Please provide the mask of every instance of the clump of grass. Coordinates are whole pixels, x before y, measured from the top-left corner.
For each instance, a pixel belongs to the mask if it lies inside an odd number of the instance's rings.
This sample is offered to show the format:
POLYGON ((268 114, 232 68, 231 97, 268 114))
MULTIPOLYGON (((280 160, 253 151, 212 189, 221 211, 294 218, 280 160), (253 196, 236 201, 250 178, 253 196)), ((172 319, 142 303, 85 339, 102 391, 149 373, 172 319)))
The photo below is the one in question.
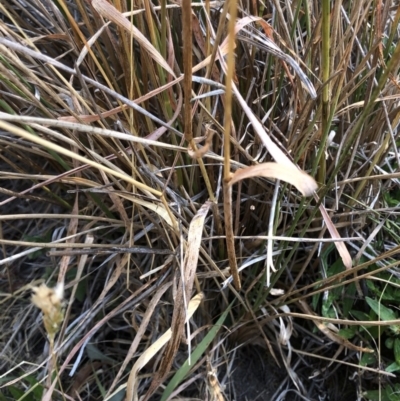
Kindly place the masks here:
POLYGON ((398 268, 399 140, 398 83, 396 73, 400 60, 397 28, 400 15, 392 2, 348 1, 246 3, 209 1, 186 3, 105 1, 14 0, 0 4, 0 201, 1 285, 2 301, 0 379, 7 400, 25 397, 48 400, 52 397, 90 399, 172 399, 179 397, 233 399, 237 390, 230 382, 244 344, 259 345, 269 369, 287 373, 270 393, 271 399, 314 399, 330 390, 332 399, 389 399, 397 390, 394 377, 400 369, 397 311, 399 276, 398 268), (33 285, 34 303, 42 309, 46 333, 60 362, 55 378, 43 365, 50 359, 38 312, 26 300, 33 285), (60 293, 38 284, 43 282, 64 282, 67 300, 64 314, 60 293), (347 379, 357 371, 358 383, 347 379))

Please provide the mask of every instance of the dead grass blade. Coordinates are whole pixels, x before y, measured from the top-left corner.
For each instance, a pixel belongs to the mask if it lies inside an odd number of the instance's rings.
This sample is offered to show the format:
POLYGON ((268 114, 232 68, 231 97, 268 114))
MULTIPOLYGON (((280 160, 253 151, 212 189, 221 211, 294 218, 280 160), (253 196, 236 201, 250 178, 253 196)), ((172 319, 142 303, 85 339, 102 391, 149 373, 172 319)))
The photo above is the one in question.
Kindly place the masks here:
POLYGON ((287 167, 296 168, 295 164, 287 157, 284 153, 270 138, 266 132, 264 128, 244 99, 235 85, 233 85, 233 90, 243 110, 252 124, 254 129, 260 138, 264 145, 270 153, 277 163, 287 166, 287 167))
POLYGON ((31 134, 17 127, 2 121, 0 121, 0 128, 26 139, 50 149, 58 153, 65 155, 89 165, 105 172, 111 175, 122 179, 147 192, 147 191, 161 197, 161 192, 154 189, 132 178, 126 174, 114 170, 110 168, 88 159, 67 149, 53 143, 31 134))
POLYGON ((174 77, 176 76, 173 71, 165 60, 161 55, 141 32, 132 24, 111 4, 105 0, 93 0, 92 5, 100 15, 112 21, 119 26, 125 29, 132 37, 138 41, 141 46, 145 49, 154 60, 174 77))
MULTIPOLYGON (((346 269, 352 269, 352 259, 349 252, 345 246, 344 242, 340 241, 334 241, 335 245, 346 269)), ((341 238, 341 237, 332 221, 325 208, 321 203, 319 209, 320 211, 325 223, 332 238, 336 240, 341 238)), ((318 203, 318 195, 314 194, 316 200, 318 203)))
MULTIPOLYGON (((92 79, 81 74, 82 79, 86 82, 101 90, 122 102, 128 105, 135 110, 141 113, 149 118, 179 135, 183 135, 179 131, 172 127, 167 124, 157 117, 150 113, 146 110, 138 105, 134 102, 95 80, 92 79)), ((77 73, 74 69, 70 68, 63 64, 39 52, 30 49, 17 43, 8 40, 0 37, 0 44, 5 45, 10 48, 31 56, 32 57, 41 60, 54 66, 73 75, 77 75, 77 73)))
MULTIPOLYGON (((156 290, 156 285, 154 285, 154 279, 141 287, 122 302, 117 305, 113 310, 95 324, 89 331, 72 349, 67 356, 63 364, 60 368, 58 374, 61 375, 73 358, 78 352, 82 346, 85 347, 90 338, 108 321, 114 316, 124 310, 134 301, 138 302, 156 290)), ((51 385, 44 394, 41 401, 51 401, 54 390, 58 380, 53 380, 51 385)), ((97 303, 92 307, 92 311, 97 304, 98 308, 105 300, 102 298, 98 298, 97 303)), ((87 314, 84 319, 80 322, 79 327, 85 327, 85 323, 89 319, 87 314)), ((106 293, 103 290, 102 296, 106 297, 106 293)))
POLYGON ((282 165, 278 163, 271 163, 269 162, 236 170, 232 175, 228 185, 233 185, 241 180, 256 177, 257 176, 282 180, 293 185, 305 196, 311 196, 318 188, 316 181, 306 173, 296 168, 287 167, 286 165, 282 165))
POLYGON ((373 353, 374 351, 369 348, 360 347, 353 344, 351 342, 335 333, 332 329, 328 328, 324 323, 312 318, 315 314, 304 300, 299 300, 298 302, 301 308, 315 324, 321 332, 331 340, 340 345, 347 348, 358 352, 362 352, 373 353))
MULTIPOLYGON (((180 272, 181 276, 178 283, 177 293, 174 300, 174 310, 172 318, 171 330, 173 334, 170 341, 167 346, 159 370, 155 375, 144 399, 148 399, 151 395, 159 386, 169 372, 179 347, 183 333, 183 326, 187 315, 188 301, 191 295, 197 267, 204 224, 206 216, 211 205, 211 201, 207 201, 197 212, 190 224, 188 235, 187 248, 183 265, 180 272)), ((187 338, 190 339, 189 325, 188 328, 187 338)), ((189 345, 189 355, 191 351, 189 345)))
MULTIPOLYGON (((399 319, 388 321, 350 320, 356 310, 370 311, 364 300, 362 281, 367 282, 369 294, 387 308, 396 302, 399 265, 399 84, 396 75, 400 61, 399 30, 400 8, 380 0, 330 2, 326 0, 256 2, 218 1, 190 2, 99 0, 0 0, 0 261, 1 327, 0 344, 1 398, 27 397, 88 400, 97 396, 113 401, 122 396, 127 385, 130 398, 175 399, 182 397, 241 399, 237 389, 240 358, 248 358, 254 345, 263 347, 257 372, 246 371, 246 391, 265 366, 270 375, 284 369, 280 390, 267 399, 282 399, 292 391, 292 399, 312 399, 327 393, 333 399, 371 398, 367 393, 377 382, 382 394, 391 390, 379 376, 390 375, 372 366, 390 366, 394 352, 383 349, 399 319), (42 326, 35 307, 26 308, 30 286, 39 287, 44 281, 52 287, 63 281, 69 303, 62 328, 55 337, 55 351, 62 364, 55 379, 42 326), (184 323, 194 284, 197 294, 204 293, 207 300, 192 326, 184 323), (356 371, 358 382, 348 381, 354 393, 347 397, 338 392, 356 371), (360 366, 360 353, 374 348, 368 367, 360 366), (148 347, 170 328, 168 338, 154 350, 148 347), (338 327, 353 335, 348 352, 338 327), (305 339, 294 351, 292 329, 305 339), (236 351, 246 342, 250 353, 236 351), (274 359, 280 345, 283 361, 274 359), (372 340, 366 332, 381 332, 372 340), (318 370, 318 381, 309 379, 318 370), (322 353, 333 358, 315 358, 322 353), (160 369, 164 348, 167 352, 160 369)), ((264 381, 257 389, 269 390, 264 381)))
POLYGON ((224 179, 223 183, 224 203, 224 216, 226 241, 229 264, 233 278, 235 287, 239 291, 241 287, 241 283, 237 263, 234 241, 234 237, 232 213, 232 189, 229 185, 230 178, 231 140, 231 127, 233 126, 232 113, 232 88, 235 75, 235 56, 234 52, 235 46, 237 5, 237 0, 231 0, 229 4, 229 10, 230 18, 228 26, 227 45, 227 56, 225 101, 224 120, 224 179))
MULTIPOLYGON (((135 363, 130 373, 129 378, 127 383, 126 394, 126 401, 138 401, 139 397, 137 393, 139 377, 138 379, 138 373, 161 349, 172 337, 173 333, 171 329, 168 329, 164 334, 143 353, 135 363)), ((197 309, 201 302, 204 296, 203 294, 198 294, 192 298, 188 305, 185 321, 189 320, 197 309)))
POLYGON ((172 228, 178 227, 178 222, 175 216, 159 201, 155 203, 151 202, 141 199, 134 195, 126 193, 118 193, 118 196, 129 200, 133 203, 144 207, 149 209, 153 211, 158 215, 172 228))
MULTIPOLYGON (((35 129, 47 128, 49 126, 69 129, 96 135, 124 140, 134 143, 141 144, 147 146, 163 147, 166 149, 182 151, 186 150, 185 148, 151 139, 138 137, 112 130, 90 126, 67 120, 61 119, 57 120, 38 117, 24 116, 13 115, 1 112, 0 113, 0 119, 4 121, 21 122, 28 124, 36 124, 35 129)), ((64 138, 63 141, 68 141, 68 138, 64 138)), ((70 141, 69 143, 73 144, 75 143, 70 141)))
MULTIPOLYGON (((297 62, 291 57, 280 49, 269 37, 262 37, 252 34, 252 40, 257 39, 266 51, 277 57, 292 66, 295 71, 299 77, 304 87, 313 99, 317 99, 317 95, 313 85, 309 79, 304 73, 301 69, 297 62)), ((241 19, 237 21, 235 28, 235 32, 236 34, 240 31, 247 25, 253 22, 257 22, 261 24, 265 32, 269 32, 270 28, 261 17, 249 16, 241 19)), ((227 41, 225 41, 221 46, 222 50, 227 45, 227 41)), ((249 41, 248 37, 241 37, 241 40, 249 41)))
MULTIPOLYGON (((65 278, 70 260, 70 256, 64 256, 60 263, 60 268, 57 283, 64 283, 66 282, 65 278)), ((76 217, 70 219, 67 235, 68 237, 72 236, 71 240, 67 240, 67 243, 75 243, 75 236, 78 229, 78 223, 79 219, 76 217)), ((78 202, 78 197, 75 198, 74 206, 72 211, 73 215, 77 216, 79 211, 78 202)), ((93 241, 93 237, 91 235, 88 239, 90 243, 93 241)))
MULTIPOLYGON (((112 392, 125 370, 128 364, 134 356, 144 335, 154 311, 160 300, 162 296, 168 289, 172 283, 170 282, 165 284, 160 288, 157 291, 153 296, 146 310, 144 317, 132 343, 120 368, 105 396, 105 401, 110 396, 112 392)), ((128 380, 127 386, 130 387, 130 383, 128 380)), ((143 364, 139 370, 144 366, 143 364)), ((137 363, 140 361, 138 359, 137 363)))
POLYGON ((183 48, 183 56, 184 78, 183 82, 184 98, 184 104, 183 113, 185 132, 185 140, 192 146, 193 135, 192 130, 192 107, 191 103, 192 91, 192 57, 193 52, 192 47, 192 10, 190 1, 183 1, 182 4, 183 48))

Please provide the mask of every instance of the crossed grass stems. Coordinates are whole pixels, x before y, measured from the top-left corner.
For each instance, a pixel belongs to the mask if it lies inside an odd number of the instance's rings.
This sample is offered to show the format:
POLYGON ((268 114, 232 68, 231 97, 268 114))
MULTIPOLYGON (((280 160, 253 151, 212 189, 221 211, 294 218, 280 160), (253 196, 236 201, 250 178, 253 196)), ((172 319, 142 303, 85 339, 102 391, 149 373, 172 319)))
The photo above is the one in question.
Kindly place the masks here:
MULTIPOLYGON (((306 397, 308 380, 295 372, 289 353, 305 353, 313 361, 312 350, 295 350, 292 319, 297 330, 327 338, 323 330, 313 333, 309 320, 319 329, 322 322, 344 327, 352 324, 385 327, 397 324, 379 319, 358 322, 351 316, 341 316, 344 299, 339 295, 332 304, 337 318, 323 316, 319 305, 310 302, 319 292, 325 301, 337 286, 345 292, 353 282, 358 283, 356 296, 363 300, 361 285, 366 279, 381 283, 382 301, 387 287, 398 285, 394 280, 379 276, 378 269, 397 275, 398 228, 396 203, 398 179, 397 125, 398 120, 396 71, 400 48, 396 45, 398 16, 389 2, 371 9, 369 1, 339 4, 300 2, 292 10, 276 2, 262 10, 234 2, 155 4, 144 2, 130 12, 119 0, 112 3, 95 0, 90 4, 78 0, 74 3, 33 1, 27 6, 18 1, 1 5, 1 75, 2 179, 4 183, 1 223, 5 273, 4 355, 13 356, 5 365, 9 374, 21 362, 20 382, 40 371, 27 368, 26 348, 43 340, 40 323, 23 309, 31 287, 43 281, 65 283, 70 296, 56 351, 58 362, 48 366, 43 397, 71 389, 86 398, 93 390, 108 398, 121 384, 130 399, 152 393, 165 398, 178 388, 222 398, 231 391, 215 380, 205 389, 189 378, 207 377, 207 370, 221 370, 233 356, 235 347, 257 338, 286 368, 290 377, 281 388, 293 386, 306 397), (75 379, 62 385, 62 372, 87 340, 93 341, 104 364, 112 358, 113 373, 100 376, 104 386, 98 386, 99 373, 88 374, 89 392, 75 379), (307 202, 295 188, 260 178, 259 163, 273 160, 279 163, 276 179, 295 163, 319 183, 318 198, 307 202), (100 258, 67 252, 94 247, 129 248, 136 246, 171 251, 174 255, 113 253, 100 258), (111 318, 113 328, 129 326, 135 335, 128 348, 123 334, 117 334, 117 345, 105 345, 111 318), (168 357, 148 365, 155 352, 150 343, 172 328, 165 352, 168 357), (194 294, 206 294, 193 326, 185 323, 186 311, 194 294), (337 245, 326 258, 328 271, 323 271, 318 251, 326 248, 324 239, 337 245), (239 266, 249 266, 234 276, 234 286, 222 291, 222 284, 239 266), (343 271, 330 277, 329 266, 336 259, 343 260, 343 271), (185 359, 192 352, 198 352, 189 365, 173 366, 173 360, 185 359), (62 246, 63 253, 46 255, 44 241, 51 247, 62 246), (221 328, 220 316, 229 316, 229 332, 221 328), (234 36, 234 29, 252 15, 252 21, 234 36), (23 348, 16 335, 29 326, 23 348), (155 373, 139 381, 139 371, 144 368, 155 373), (232 178, 246 171, 246 178, 233 186, 232 178), (179 346, 183 337, 192 335, 186 347, 179 346), (173 376, 166 390, 159 386, 173 376), (58 381, 51 376, 51 369, 57 371, 58 381), (270 322, 280 320, 280 329, 270 322), (50 232, 52 241, 42 239, 50 232)), ((359 339, 370 342, 377 360, 361 370, 391 380, 381 367, 390 364, 379 334, 373 339, 360 332, 351 341, 360 348, 359 339)), ((327 353, 347 343, 328 326, 336 336, 324 347, 327 353)), ((356 350, 350 363, 333 354, 336 365, 359 367, 356 350)), ((82 373, 85 366, 75 362, 74 368, 82 373)), ((294 179, 293 185, 304 183, 302 179, 294 179)), ((386 392, 380 381, 378 391, 386 392)))

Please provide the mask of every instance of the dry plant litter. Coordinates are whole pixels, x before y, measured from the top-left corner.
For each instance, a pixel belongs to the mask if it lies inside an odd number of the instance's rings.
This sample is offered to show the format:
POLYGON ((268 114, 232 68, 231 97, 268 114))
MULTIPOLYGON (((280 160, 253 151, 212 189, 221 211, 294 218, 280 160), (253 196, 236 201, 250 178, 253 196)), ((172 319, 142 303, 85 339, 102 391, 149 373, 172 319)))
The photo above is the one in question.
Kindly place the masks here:
POLYGON ((1 297, 0 400, 262 400, 399 400, 400 344, 399 191, 399 126, 400 6, 394 1, 231 1, 0 0, 0 291, 1 297))

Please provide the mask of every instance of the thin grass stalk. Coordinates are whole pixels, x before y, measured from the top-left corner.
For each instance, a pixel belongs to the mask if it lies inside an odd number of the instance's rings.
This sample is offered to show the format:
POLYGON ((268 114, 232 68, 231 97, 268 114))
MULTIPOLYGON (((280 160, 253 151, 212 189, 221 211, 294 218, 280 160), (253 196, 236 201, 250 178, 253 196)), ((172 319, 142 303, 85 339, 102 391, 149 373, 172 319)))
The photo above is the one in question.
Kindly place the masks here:
MULTIPOLYGON (((212 52, 211 37, 210 26, 207 22, 206 27, 206 57, 210 56, 212 52)), ((205 12, 207 16, 208 19, 210 19, 210 0, 206 0, 205 7, 205 12)), ((208 96, 205 100, 205 108, 211 112, 211 100, 208 96)), ((211 74, 212 65, 210 64, 211 65, 207 69, 208 74, 211 74)), ((205 85, 204 89, 204 93, 208 91, 210 87, 205 85)))
MULTIPOLYGON (((131 78, 131 82, 127 82, 128 86, 126 89, 129 91, 131 85, 133 80, 133 71, 131 70, 130 59, 129 55, 133 52, 129 49, 132 49, 132 33, 129 38, 124 28, 118 25, 117 30, 118 28, 119 37, 123 51, 121 56, 122 60, 122 68, 124 69, 124 73, 131 78)), ((124 6, 121 2, 121 0, 113 0, 112 4, 118 12, 122 13, 126 10, 124 6)))
MULTIPOLYGON (((280 180, 277 179, 274 191, 272 200, 271 201, 271 209, 269 218, 268 231, 268 236, 273 236, 276 231, 276 226, 275 224, 277 215, 278 215, 277 211, 277 207, 278 201, 277 200, 279 192, 280 184, 280 180)), ((271 239, 267 239, 267 257, 266 286, 270 288, 271 269, 275 274, 276 270, 273 263, 273 242, 271 239)))
POLYGON ((78 154, 76 154, 69 150, 65 148, 47 141, 42 138, 31 135, 25 131, 17 127, 7 123, 0 121, 0 128, 38 144, 44 146, 51 146, 53 150, 73 159, 79 160, 84 163, 88 164, 116 177, 124 179, 132 184, 137 187, 142 189, 146 191, 147 190, 152 193, 161 198, 162 193, 161 192, 133 179, 129 176, 118 171, 115 171, 110 168, 93 161, 85 158, 78 154))
POLYGON ((398 26, 400 22, 400 7, 398 7, 394 18, 391 27, 388 39, 387 40, 386 45, 384 51, 384 57, 385 61, 387 59, 392 45, 394 40, 397 33, 398 26))
POLYGON ((328 136, 330 124, 329 117, 329 108, 330 86, 329 80, 330 70, 330 13, 330 0, 322 0, 322 24, 321 28, 322 44, 322 57, 321 61, 323 90, 322 91, 322 127, 321 140, 320 142, 316 160, 319 166, 317 175, 318 179, 317 180, 320 184, 324 184, 326 179, 326 160, 324 156, 326 149, 326 144, 328 136))
MULTIPOLYGON (((159 50, 161 46, 161 41, 163 41, 166 54, 166 35, 160 39, 159 32, 156 28, 153 18, 152 11, 152 7, 148 1, 144 1, 144 5, 147 24, 149 28, 151 40, 152 43, 157 50, 159 50)), ((163 106, 165 117, 168 121, 173 114, 170 102, 168 98, 168 92, 161 92, 161 96, 163 100, 163 106)), ((163 68, 158 64, 156 65, 157 71, 156 78, 160 80, 161 87, 167 82, 167 77, 165 72, 163 68)), ((191 39, 190 35, 187 40, 191 39)), ((166 31, 166 23, 164 27, 166 31)), ((182 39, 185 40, 185 35, 182 39)), ((191 18, 190 23, 191 25, 191 18)))
POLYGON ((184 0, 182 3, 182 15, 183 37, 183 58, 184 78, 183 82, 184 90, 184 131, 185 139, 191 147, 193 144, 192 119, 192 108, 191 104, 192 88, 192 51, 193 53, 192 44, 192 17, 191 0, 184 0))
MULTIPOLYGON (((356 276, 355 273, 360 272, 371 266, 376 264, 378 261, 386 259, 394 255, 399 252, 399 246, 381 255, 374 259, 358 265, 351 270, 346 270, 329 277, 321 280, 319 289, 315 289, 315 283, 308 284, 299 289, 294 289, 290 294, 292 298, 290 301, 284 302, 288 304, 293 303, 303 298, 303 294, 310 289, 312 291, 307 293, 307 297, 312 297, 327 291, 331 291, 337 288, 346 286, 357 281, 368 278, 381 272, 395 268, 400 264, 400 260, 389 264, 384 264, 384 266, 378 268, 356 276), (352 275, 354 277, 347 278, 352 275), (298 296, 298 298, 294 297, 298 296)), ((381 324, 389 324, 387 320, 385 323, 381 321, 381 324)), ((282 298, 279 299, 279 304, 282 304, 282 298)), ((363 324, 363 322, 357 322, 353 324, 363 324)))
MULTIPOLYGON (((325 196, 325 192, 329 190, 330 186, 344 163, 348 160, 348 155, 353 145, 354 141, 361 130, 366 121, 366 120, 371 113, 376 104, 375 102, 386 83, 390 75, 397 67, 400 61, 400 41, 394 50, 392 58, 390 59, 386 68, 379 79, 378 84, 374 90, 368 102, 365 106, 362 113, 358 119, 349 135, 349 137, 342 149, 341 155, 335 168, 330 176, 325 190, 321 197, 325 196)), ((359 195, 365 187, 367 180, 362 180, 358 185, 354 193, 353 198, 357 200, 359 195)))
MULTIPOLYGON (((196 152, 197 148, 193 138, 192 115, 192 106, 191 102, 192 90, 192 59, 193 55, 192 42, 192 9, 190 0, 186 0, 182 2, 182 14, 183 36, 183 56, 184 76, 184 80, 183 84, 184 88, 184 132, 185 138, 191 148, 196 152)), ((211 198, 214 198, 210 182, 209 182, 206 169, 201 159, 198 159, 201 171, 206 183, 206 187, 211 198)))
POLYGON ((167 57, 166 47, 167 33, 167 25, 166 23, 167 19, 166 4, 166 0, 162 0, 160 1, 161 5, 161 10, 160 14, 161 22, 161 27, 160 48, 160 52, 164 59, 168 58, 167 57))
MULTIPOLYGON (((113 50, 111 43, 109 39, 106 35, 101 36, 106 39, 106 51, 102 51, 104 50, 97 40, 94 44, 100 59, 105 71, 105 75, 111 79, 114 87, 116 91, 121 92, 118 84, 116 81, 116 77, 112 72, 110 66, 114 66, 118 72, 119 65, 116 56, 112 50, 113 50)), ((83 5, 84 0, 77 0, 76 3, 79 12, 82 17, 84 25, 88 30, 90 36, 94 36, 96 34, 95 27, 97 30, 97 25, 95 26, 90 19, 90 17, 87 12, 84 3, 83 5)))
MULTIPOLYGON (((206 187, 209 197, 212 202, 216 201, 208 174, 207 170, 202 159, 198 157, 197 161, 199 164, 202 176, 205 182, 206 187)), ((193 126, 192 119, 195 112, 197 108, 197 101, 194 106, 191 110, 192 114, 191 115, 190 127, 191 135, 190 146, 195 153, 197 150, 197 146, 193 138, 193 126)), ((219 26, 212 54, 215 58, 218 49, 218 45, 221 38, 223 30, 219 28, 224 25, 221 23, 219 26)), ((211 61, 207 66, 205 77, 208 78, 211 76, 212 68, 215 62, 211 61)), ((208 39, 206 42, 206 55, 208 56, 211 51, 211 44, 208 39)), ((192 35, 193 28, 192 25, 192 11, 190 8, 190 35, 192 35)), ((211 106, 210 103, 210 99, 209 96, 206 100, 206 110, 210 111, 211 106)), ((208 85, 202 85, 199 92, 204 92, 208 90, 208 85)), ((225 6, 221 17, 221 21, 224 21, 224 17, 227 11, 227 7, 225 6)), ((190 39, 190 48, 186 53, 184 50, 184 54, 192 54, 192 42, 190 39)), ((202 109, 199 120, 201 125, 204 109, 202 109)), ((210 35, 210 28, 207 23, 207 35, 210 35)), ((192 85, 192 79, 190 75, 191 82, 190 83, 190 89, 192 85)), ((198 131, 201 132, 200 125, 198 131)), ((185 41, 186 34, 184 34, 184 39, 185 41)), ((190 74, 193 72, 191 68, 190 74)), ((189 61, 192 62, 192 57, 189 61)), ((210 7, 209 3, 208 5, 209 9, 210 7)), ((186 71, 185 76, 186 78, 186 71)), ((189 101, 190 103, 190 96, 189 101)), ((185 130, 186 133, 186 127, 185 130)))
MULTIPOLYGON (((71 15, 67 5, 65 4, 64 0, 59 3, 62 8, 67 18, 73 29, 73 31, 77 39, 79 38, 78 42, 81 42, 81 46, 86 46, 88 51, 100 72, 107 83, 107 84, 110 89, 114 89, 109 79, 108 75, 103 69, 97 58, 93 52, 90 46, 88 45, 84 35, 80 29, 74 18, 71 15)), ((37 47, 33 46, 35 49, 37 47)))
POLYGON ((234 241, 232 209, 232 186, 228 185, 231 178, 230 165, 230 136, 232 120, 232 81, 234 76, 235 62, 234 54, 235 42, 235 30, 237 11, 237 0, 230 0, 229 5, 229 11, 230 17, 228 27, 228 43, 227 64, 226 81, 225 104, 224 127, 224 178, 223 182, 225 227, 227 248, 229 263, 235 287, 238 291, 241 287, 241 283, 238 271, 234 241))

